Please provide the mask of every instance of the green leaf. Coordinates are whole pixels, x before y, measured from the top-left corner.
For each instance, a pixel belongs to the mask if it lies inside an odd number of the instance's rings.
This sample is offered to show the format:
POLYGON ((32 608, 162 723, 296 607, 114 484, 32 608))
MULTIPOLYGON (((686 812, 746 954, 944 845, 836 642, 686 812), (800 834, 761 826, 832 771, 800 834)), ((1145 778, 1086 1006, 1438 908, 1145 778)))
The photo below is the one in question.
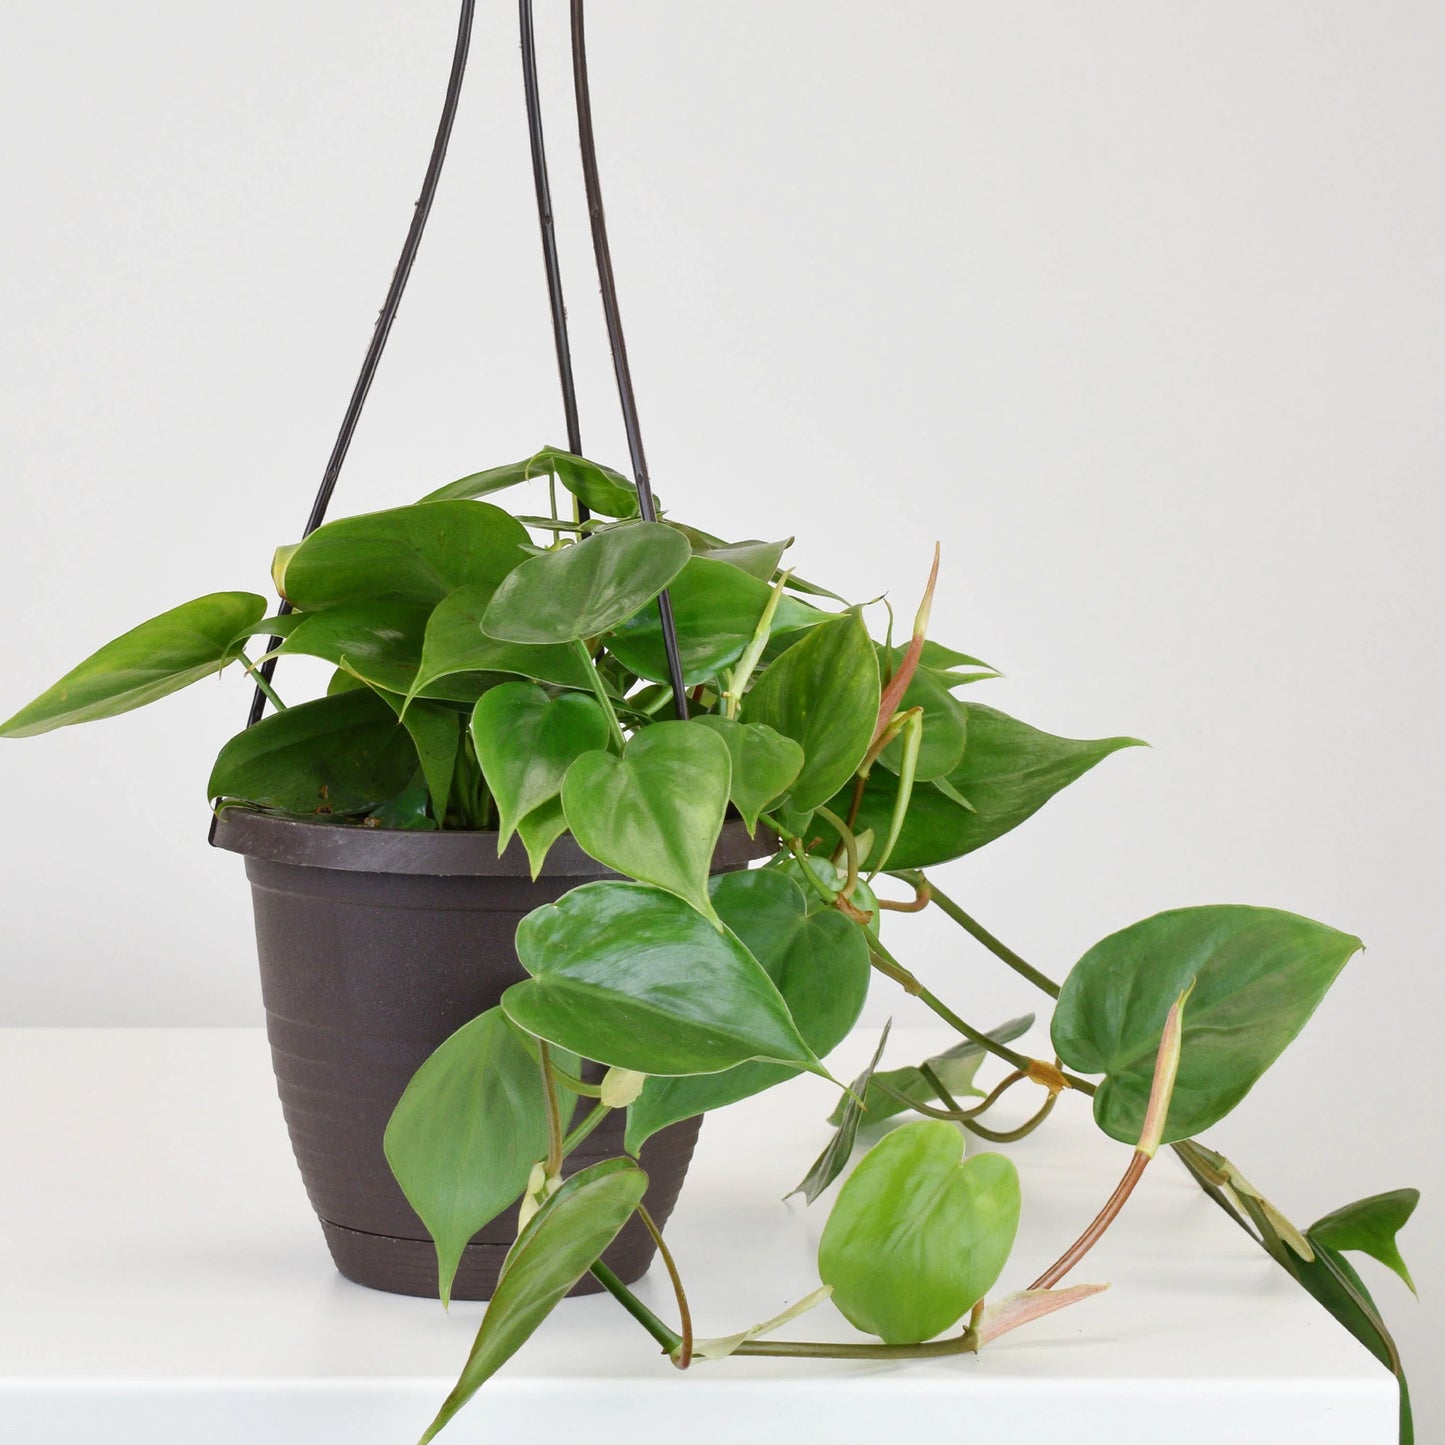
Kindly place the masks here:
POLYGON ((332 521, 317 529, 285 559, 276 584, 294 607, 310 612, 347 603, 397 601, 432 607, 460 587, 481 583, 496 585, 530 553, 530 540, 524 527, 507 513, 485 502, 444 501, 419 504, 332 521))
MULTIPOLYGON (((464 723, 462 716, 456 709, 441 703, 415 700, 404 712, 402 721, 416 749, 426 780, 434 817, 439 825, 444 825, 453 784, 464 723)), ((401 701, 388 697, 388 704, 399 710, 401 701)))
POLYGON ((596 533, 579 543, 529 558, 499 587, 482 620, 486 633, 500 640, 534 644, 559 644, 607 632, 643 608, 680 572, 691 556, 685 538, 665 524, 638 522, 596 533))
POLYGON ((230 740, 220 751, 208 784, 210 798, 239 800, 297 815, 362 813, 381 805, 406 786, 418 765, 417 750, 391 708, 370 690, 339 694, 304 703, 267 717, 230 740))
MULTIPOLYGON (((452 1281, 467 1242, 521 1195, 534 1163, 545 1156, 548 1145, 547 1109, 537 1056, 497 1007, 493 1007, 457 1030, 428 1057, 409 1083, 392 1114, 384 1136, 385 1154, 397 1181, 436 1242, 441 1300, 449 1304, 452 1281)), ((557 1063, 575 1076, 579 1062, 567 1055, 557 1063)), ((569 1114, 575 1097, 563 1094, 564 1114, 569 1114)))
POLYGON ((411 780, 404 789, 366 815, 367 826, 409 831, 437 831, 440 825, 429 810, 431 796, 428 789, 424 770, 418 766, 411 780))
POLYGON ((256 622, 266 614, 266 603, 260 596, 242 591, 210 594, 158 615, 102 647, 0 726, 0 737, 29 737, 68 725, 114 716, 159 699, 221 669, 237 657, 256 622))
MULTIPOLYGON (((919 670, 930 674, 951 690, 963 685, 999 676, 997 671, 978 658, 948 648, 930 639, 926 639, 919 662, 919 670)), ((892 650, 892 666, 896 667, 904 657, 908 647, 902 646, 892 650)))
POLYGON ((688 904, 658 888, 610 881, 584 885, 528 915, 518 928, 516 943, 520 961, 534 977, 508 988, 501 1001, 509 1016, 525 1030, 602 1064, 654 1076, 716 1072, 756 1058, 823 1071, 800 1035, 775 984, 733 933, 719 930, 688 904))
POLYGON ((842 1100, 842 1114, 834 1133, 803 1179, 786 1197, 801 1193, 809 1205, 815 1202, 847 1166, 853 1150, 858 1129, 863 1117, 863 1105, 873 1074, 882 1058, 891 1028, 890 1019, 884 1026, 870 1063, 853 1081, 842 1100))
POLYGON ((532 878, 534 882, 541 872, 546 856, 552 844, 568 829, 560 798, 556 797, 534 809, 518 821, 516 831, 521 838, 528 855, 532 878))
POLYGON ((729 796, 731 763, 727 746, 715 732, 685 722, 670 721, 652 724, 629 741, 622 757, 603 751, 588 752, 572 763, 562 787, 562 801, 568 824, 579 845, 594 858, 621 873, 670 891, 712 918, 707 879, 729 796))
POLYGON ((438 686, 454 674, 510 674, 577 689, 590 689, 591 678, 574 648, 567 645, 537 646, 499 641, 481 632, 481 621, 497 588, 489 584, 477 584, 459 589, 435 607, 425 622, 425 633, 413 689, 419 693, 438 686))
POLYGON ((1111 1137, 1130 1144, 1139 1139, 1165 1018, 1181 991, 1195 981, 1183 1021, 1182 1055, 1163 1138, 1165 1143, 1196 1135, 1229 1112, 1302 1028, 1347 960, 1362 946, 1359 939, 1297 915, 1269 909, 1218 904, 1163 912, 1105 938, 1084 955, 1065 981, 1052 1023, 1052 1041, 1063 1063, 1077 1071, 1107 1075, 1094 1100, 1095 1121, 1111 1137))
POLYGON ((419 1443, 426 1445, 521 1346, 598 1259, 641 1203, 648 1178, 630 1159, 608 1159, 580 1171, 565 1182, 526 1225, 509 1252, 461 1377, 419 1443))
POLYGON ((831 1212, 819 1246, 819 1277, 833 1288, 833 1301, 852 1324, 890 1343, 915 1343, 934 1337, 959 1320, 994 1284, 1008 1259, 1017 1230, 1021 1203, 1017 1170, 1002 1154, 986 1153, 963 1159, 964 1137, 954 1125, 938 1121, 919 1121, 899 1127, 873 1147, 845 1184, 831 1212))
MULTIPOLYGON (((834 911, 834 905, 824 899, 805 879, 802 864, 796 857, 788 856, 772 868, 792 879, 803 889, 811 911, 834 911)), ((855 908, 869 917, 866 927, 868 933, 875 937, 879 934, 879 909, 876 896, 870 886, 860 878, 856 881, 850 900, 855 908)), ((809 869, 823 885, 836 893, 846 884, 846 872, 821 855, 810 855, 808 861, 809 869)))
POLYGON ((408 693, 414 681, 430 609, 412 603, 361 601, 339 605, 317 613, 303 613, 278 650, 282 654, 299 654, 318 657, 337 665, 369 685, 401 695, 408 693))
POLYGON ((482 770, 499 810, 499 855, 520 820, 559 796, 567 770, 581 754, 607 746, 609 725, 596 701, 577 692, 552 700, 544 689, 530 682, 511 682, 492 689, 477 702, 471 722, 472 735, 482 770))
POLYGON ((1344 1206, 1318 1220, 1307 1232, 1311 1241, 1337 1251, 1359 1251, 1370 1255, 1395 1272, 1413 1292, 1418 1293, 1398 1248, 1396 1236, 1408 1221, 1419 1202, 1419 1190, 1412 1188, 1405 1188, 1374 1195, 1344 1206))
POLYGON ((727 745, 731 760, 730 798, 751 833, 756 831, 758 814, 788 789, 798 775, 804 760, 802 748, 795 742, 765 725, 744 723, 714 715, 703 715, 694 719, 695 723, 716 732, 727 745))
MULTIPOLYGON (((873 1125, 904 1111, 906 1107, 894 1094, 937 1106, 940 1101, 921 1071, 924 1066, 930 1067, 956 1099, 966 1095, 983 1096, 974 1085, 974 1077, 987 1054, 982 1046, 971 1041, 965 1041, 925 1060, 922 1066, 907 1066, 873 1074, 864 1099, 864 1122, 873 1125)), ((988 1038, 998 1043, 1008 1043, 1024 1034, 1036 1020, 1032 1013, 1008 1021, 987 1033, 988 1038)), ((845 1098, 835 1109, 827 1121, 835 1126, 840 1125, 847 1102, 845 1098)))
MULTIPOLYGON (((915 790, 903 829, 888 861, 891 868, 929 867, 981 848, 1024 822, 1056 794, 1113 752, 1143 743, 1125 736, 1082 742, 1048 735, 982 704, 959 704, 966 715, 967 741, 961 763, 946 780, 974 806, 971 812, 930 787, 915 790)), ((873 770, 855 825, 858 831, 872 828, 879 839, 887 835, 898 784, 888 772, 873 770)), ((847 809, 851 797, 841 796, 833 810, 847 809)))
MULTIPOLYGON (((779 990, 804 1041, 820 1059, 838 1045, 854 1025, 865 1001, 871 975, 868 948, 862 931, 836 910, 812 913, 798 885, 774 870, 727 874, 712 881, 713 904, 725 924, 739 937, 779 990)), ((678 1078, 650 1078, 628 1112, 626 1146, 634 1155, 650 1136, 669 1124, 751 1096, 798 1074, 795 1068, 774 1064, 749 1063, 718 1073, 678 1078)))
MULTIPOLYGON (((727 562, 694 555, 668 585, 685 682, 690 686, 712 680, 723 668, 737 661, 753 638, 772 591, 770 586, 727 562)), ((658 604, 654 600, 620 625, 607 641, 608 649, 639 677, 658 683, 669 679, 658 604)), ((783 596, 774 617, 771 630, 791 630, 825 621, 828 615, 783 596)))
POLYGON ((789 538, 775 543, 752 539, 735 543, 722 543, 694 548, 695 557, 729 563, 764 583, 771 583, 779 567, 782 555, 794 540, 789 538))
POLYGON ((743 711, 746 722, 768 725, 803 746, 805 763, 790 792, 792 807, 804 812, 826 802, 848 782, 866 754, 876 726, 880 699, 878 658, 859 614, 852 612, 816 627, 769 666, 746 697, 743 711))
MULTIPOLYGON (((965 751, 967 712, 936 676, 920 669, 913 677, 901 701, 899 712, 917 707, 922 709, 922 741, 915 771, 915 779, 922 783, 945 777, 958 768, 965 751)), ((881 766, 896 775, 900 770, 902 742, 896 738, 881 753, 878 760, 881 766)))
POLYGON ((635 484, 619 472, 550 445, 525 460, 472 474, 438 489, 422 500, 426 502, 481 497, 529 480, 555 475, 567 489, 595 513, 616 518, 629 518, 637 515, 639 509, 635 484))

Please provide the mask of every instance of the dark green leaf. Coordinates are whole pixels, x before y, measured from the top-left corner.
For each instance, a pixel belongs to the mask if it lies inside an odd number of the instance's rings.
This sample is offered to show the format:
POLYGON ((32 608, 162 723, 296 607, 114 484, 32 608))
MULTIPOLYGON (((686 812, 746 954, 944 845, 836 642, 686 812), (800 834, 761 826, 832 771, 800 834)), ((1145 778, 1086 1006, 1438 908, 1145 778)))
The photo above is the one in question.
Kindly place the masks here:
POLYGON ((692 907, 660 889, 625 882, 601 882, 582 886, 525 917, 515 939, 520 960, 534 977, 507 990, 502 1001, 509 1016, 528 1032, 610 1066, 656 1076, 716 1072, 756 1058, 822 1070, 799 1034, 775 985, 734 934, 719 930, 692 907))
POLYGON ((1395 1272, 1413 1292, 1417 1291, 1398 1248, 1396 1236, 1408 1221, 1418 1204, 1420 1195, 1418 1189, 1404 1188, 1371 1196, 1342 1207, 1318 1220, 1307 1232, 1310 1239, 1337 1251, 1359 1251, 1370 1255, 1395 1272))
POLYGON ((815 628, 770 665, 745 698, 744 721, 769 726, 802 745, 806 760, 789 796, 793 807, 805 811, 824 803, 848 782, 867 751, 876 726, 880 699, 879 671, 874 647, 858 614, 849 613, 815 628))
POLYGON ((595 513, 611 517, 626 518, 637 515, 638 505, 635 485, 619 472, 557 448, 545 446, 541 451, 524 460, 472 474, 435 491, 422 500, 427 502, 481 497, 534 478, 554 476, 595 513))
MULTIPOLYGON (((963 705, 954 699, 943 683, 931 673, 920 670, 913 677, 900 704, 900 712, 917 707, 922 710, 922 740, 915 771, 916 780, 922 782, 945 777, 957 769, 964 755, 966 735, 967 713, 963 705)), ((879 756, 878 762, 891 773, 898 773, 901 761, 901 740, 895 739, 879 756)))
MULTIPOLYGON (((869 953, 862 931, 836 910, 811 913, 799 885, 772 869, 722 875, 711 882, 713 903, 722 920, 739 937, 778 988, 803 1039, 818 1057, 824 1057, 843 1040, 857 1019, 866 998, 870 975, 869 953)), ((649 1079, 628 1113, 626 1146, 634 1155, 650 1136, 666 1125, 751 1096, 794 1076, 798 1069, 774 1064, 750 1063, 718 1073, 690 1077, 649 1079)))
MULTIPOLYGON (((956 1099, 967 1095, 980 1096, 982 1091, 974 1087, 975 1074, 987 1055, 983 1047, 971 1041, 965 1041, 925 1060, 923 1066, 907 1066, 874 1074, 864 1099, 864 1124, 876 1124, 903 1111, 907 1106, 894 1095, 938 1106, 940 1102, 921 1070, 925 1066, 930 1067, 956 1099)), ((1030 1014, 1010 1020, 987 1033, 994 1042, 1005 1044, 1017 1039, 1033 1025, 1036 1016, 1030 1014)), ((847 1101, 842 1100, 827 1121, 836 1126, 841 1124, 847 1101)))
POLYGON ((810 1206, 848 1166, 864 1111, 863 1106, 873 1074, 882 1058, 891 1028, 891 1019, 884 1027, 870 1063, 853 1081, 843 1100, 843 1112, 834 1133, 803 1179, 786 1197, 801 1193, 810 1206))
MULTIPOLYGON (((441 1301, 448 1303, 452 1282, 465 1246, 477 1232, 518 1199, 528 1181, 532 1165, 545 1156, 548 1145, 547 1113, 538 1059, 498 1008, 492 1008, 461 1027, 433 1052, 411 1080, 393 1112, 385 1134, 385 1152, 396 1179, 436 1243, 441 1301)), ((573 1055, 558 1059, 559 1066, 575 1076, 579 1064, 573 1055)), ((563 1094, 564 1113, 570 1114, 575 1097, 563 1094)))
POLYGON ((671 721, 652 724, 629 740, 622 758, 602 750, 583 754, 571 765, 562 788, 562 801, 568 824, 579 845, 594 858, 621 873, 675 893, 705 914, 712 915, 707 888, 711 862, 728 803, 731 765, 727 746, 716 733, 686 722, 671 721))
POLYGON ((1106 1074, 1093 1103, 1096 1120, 1108 1135, 1128 1144, 1139 1140, 1163 1028, 1171 1006, 1192 980, 1194 985, 1183 1019, 1182 1054, 1164 1134, 1164 1143, 1196 1135, 1229 1112, 1302 1028, 1347 960, 1362 946, 1359 939, 1297 915, 1264 908, 1218 905, 1163 912, 1105 938, 1086 953, 1066 978, 1053 1020, 1052 1042, 1064 1064, 1081 1072, 1106 1074))
POLYGON ((147 704, 218 671, 238 656, 254 624, 265 615, 266 603, 260 596, 242 591, 206 595, 156 616, 99 649, 0 727, 0 737, 29 737, 63 726, 110 717, 147 704))
MULTIPOLYGON (((786 857, 773 868, 793 879, 803 889, 811 911, 834 911, 834 905, 822 897, 805 879, 802 865, 796 857, 786 857)), ((879 932, 879 910, 876 897, 870 886, 860 878, 856 881, 850 901, 857 910, 869 916, 866 927, 868 933, 876 938, 879 932)), ((810 855, 808 861, 809 871, 827 888, 835 893, 841 891, 846 882, 846 873, 824 856, 810 855)))
POLYGON ((499 854, 519 821, 559 796, 567 770, 582 753, 607 747, 610 726, 594 698, 573 692, 552 700, 544 689, 530 682, 511 682, 492 689, 478 701, 470 722, 477 755, 499 811, 499 854))
POLYGON ((751 833, 756 831, 758 814, 788 789, 800 771, 803 761, 802 747, 764 724, 747 724, 714 715, 704 715, 695 719, 696 723, 718 733, 727 745, 731 759, 730 798, 751 833))
POLYGON ((418 504, 334 521, 321 526, 285 559, 276 584, 295 608, 312 612, 348 603, 397 601, 432 607, 460 587, 482 583, 495 586, 529 554, 530 540, 524 528, 508 514, 485 502, 446 501, 418 504))
MULTIPOLYGON (((434 816, 438 823, 445 823, 464 725, 463 717, 456 709, 441 703, 415 699, 405 710, 402 721, 414 744, 426 779, 434 816)), ((395 707, 401 706, 388 697, 388 702, 395 707)))
POLYGON ((414 687, 421 692, 440 685, 453 674, 509 674, 576 689, 591 687, 590 673, 573 647, 566 645, 538 646, 499 641, 482 633, 480 623, 496 590, 491 584, 478 584, 458 590, 438 605, 428 618, 414 687))
POLYGON ((299 654, 318 657, 337 665, 369 685, 401 695, 408 692, 414 680, 429 612, 428 607, 405 603, 365 601, 340 605, 321 612, 300 614, 297 623, 278 650, 281 654, 299 654))
POLYGON ((994 1284, 1006 1263, 1017 1231, 1021 1203, 1017 1170, 1002 1154, 986 1153, 963 1159, 964 1135, 953 1124, 924 1120, 901 1126, 876 1144, 845 1183, 832 1209, 819 1246, 819 1277, 833 1289, 832 1300, 852 1324, 890 1343, 915 1343, 931 1338, 957 1322, 994 1284))
POLYGON ((270 716, 228 741, 219 754, 208 785, 210 797, 243 801, 297 815, 358 813, 370 811, 394 796, 408 783, 418 765, 417 750, 391 708, 370 690, 343 693, 304 703, 270 716))
POLYGON ((666 524, 639 522, 597 533, 581 542, 529 558, 499 587, 482 620, 486 634, 501 640, 533 644, 559 644, 607 632, 643 608, 680 572, 691 556, 685 538, 666 524))
MULTIPOLYGON (((772 591, 768 585, 727 562, 694 555, 668 585, 685 681, 690 686, 711 680, 739 658, 753 638, 772 591)), ((611 634, 606 646, 631 670, 646 681, 663 682, 669 679, 658 605, 653 600, 611 634)), ((771 624, 775 630, 804 628, 825 621, 828 615, 783 596, 771 624)))
POLYGON ((410 831, 435 831, 441 826, 430 812, 431 796, 428 789, 424 770, 418 767, 411 780, 402 791, 367 814, 365 825, 390 829, 410 831))
MULTIPOLYGON (((967 740, 961 765, 948 776, 948 783, 974 805, 971 812, 931 788, 916 789, 900 836, 889 860, 890 868, 928 867, 976 850, 1020 825, 1057 793, 1120 748, 1143 745, 1136 740, 1122 737, 1079 742, 1046 734, 981 704, 959 704, 966 715, 967 740)), ((873 770, 856 822, 857 830, 874 829, 877 839, 886 836, 897 792, 897 781, 890 773, 873 770)), ((847 807, 851 799, 841 796, 833 811, 847 807)))
MULTIPOLYGON (((979 659, 944 646, 928 638, 924 643, 918 669, 931 675, 950 689, 1000 675, 992 667, 979 659)), ((904 657, 907 647, 895 647, 892 652, 892 666, 896 667, 904 657)))
POLYGON ((629 1159, 608 1159, 584 1169, 567 1180, 528 1223, 509 1252, 461 1377, 419 1443, 426 1445, 521 1346, 601 1255, 642 1201, 648 1177, 629 1159))

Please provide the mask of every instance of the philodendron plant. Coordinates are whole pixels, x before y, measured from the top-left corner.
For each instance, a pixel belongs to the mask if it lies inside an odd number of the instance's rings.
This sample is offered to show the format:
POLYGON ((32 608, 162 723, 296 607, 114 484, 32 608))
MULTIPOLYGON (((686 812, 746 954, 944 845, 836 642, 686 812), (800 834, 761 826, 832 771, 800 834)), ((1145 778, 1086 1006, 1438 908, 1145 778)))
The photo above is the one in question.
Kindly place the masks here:
POLYGON ((519 835, 535 873, 562 832, 623 878, 586 884, 529 914, 516 935, 526 979, 442 1044, 418 1072, 394 1112, 385 1143, 395 1176, 435 1239, 443 1301, 469 1239, 521 1199, 521 1225, 459 1381, 423 1438, 431 1439, 590 1270, 679 1367, 736 1353, 894 1359, 970 1353, 1096 1289, 1062 1282, 1116 1216, 1156 1151, 1168 1144, 1198 1185, 1401 1379, 1403 1439, 1411 1432, 1398 1351, 1348 1253, 1369 1253, 1410 1282, 1394 1241, 1418 1197, 1405 1189, 1348 1204, 1299 1230, 1199 1136, 1231 1111, 1305 1023, 1361 941, 1327 925, 1270 908, 1234 905, 1173 909, 1122 929, 1087 949, 1060 986, 989 934, 924 872, 1004 835, 1131 738, 1078 741, 1049 735, 971 698, 989 667, 926 636, 937 558, 909 637, 872 633, 863 608, 781 569, 787 542, 725 541, 674 520, 644 521, 627 478, 550 448, 523 462, 466 477, 411 506, 331 522, 275 556, 280 613, 250 592, 214 593, 161 615, 104 647, 0 727, 13 738, 136 708, 234 663, 259 680, 277 710, 223 746, 208 784, 214 802, 364 828, 496 830, 498 851, 519 835), (844 1173, 861 1123, 910 1114, 868 1151, 836 1194, 819 1244, 819 1291, 780 1317, 729 1339, 695 1339, 682 1279, 644 1207, 639 1149, 659 1129, 813 1072, 854 1026, 875 973, 921 1001, 960 1037, 953 1048, 903 1067, 873 1064, 839 1092, 830 1141, 797 1188, 812 1204, 844 1173), (1090 1096, 1099 1129, 1134 1149, 1121 1185, 1071 1247, 1019 1295, 989 1298, 1012 1250, 1020 1209, 1020 1175, 1002 1147, 1045 1124, 1061 1095, 1090 1096), (1033 1019, 980 1029, 912 973, 879 927, 885 913, 940 909, 1053 1003, 1050 1058, 1014 1047, 1033 1019), (601 1263, 601 1254, 634 1213, 654 1232, 677 1293, 678 1327, 666 1324, 601 1263), (285 707, 249 640, 335 665, 326 696, 285 707), (826 1296, 865 1337, 853 1343, 783 1342, 759 1337, 826 1296), (728 814, 777 840, 763 867, 710 879, 712 851, 728 814), (568 1154, 613 1109, 627 1109, 624 1153, 570 1173, 568 1154), (551 516, 514 516, 481 499, 538 475, 552 480, 551 516), (997 1128, 989 1113, 1014 1088, 1039 1101, 1021 1128, 997 1128), (989 1055, 1010 1071, 986 1093, 974 1081, 989 1055), (557 483, 583 504, 565 521, 556 510, 557 483), (606 1067, 598 1083, 586 1082, 583 1059, 606 1067))

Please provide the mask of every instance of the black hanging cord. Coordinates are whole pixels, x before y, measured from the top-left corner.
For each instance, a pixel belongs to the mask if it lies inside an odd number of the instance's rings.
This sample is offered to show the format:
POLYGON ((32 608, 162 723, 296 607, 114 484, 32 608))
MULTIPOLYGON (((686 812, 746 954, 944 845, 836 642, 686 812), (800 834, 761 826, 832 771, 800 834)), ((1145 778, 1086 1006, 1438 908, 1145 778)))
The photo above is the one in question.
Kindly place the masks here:
MULTIPOLYGON (((408 232, 346 411, 302 536, 309 536, 322 523, 401 300, 423 234, 436 191, 451 134, 466 65, 476 0, 462 0, 454 52, 445 99, 425 176, 408 232)), ((267 699, 259 686, 253 696, 247 727, 253 726, 261 717, 267 699)), ((270 656, 260 670, 268 683, 274 674, 276 659, 270 656)), ((266 651, 273 652, 282 639, 272 637, 266 651)), ((293 609, 283 600, 278 611, 283 616, 293 609)))
MULTIPOLYGON (((573 66, 579 137, 596 264, 625 430, 638 492, 641 513, 646 521, 656 521, 656 511, 648 474, 622 325, 603 207, 592 117, 585 40, 584 0, 571 0, 571 29, 573 66)), ((663 637, 677 718, 687 719, 688 708, 670 596, 664 589, 658 600, 663 637)))
MULTIPOLYGON (((545 148, 538 79, 532 0, 519 0, 519 18, 522 64, 531 158, 541 239, 569 451, 579 456, 582 450, 579 417, 545 148)), ((586 506, 578 501, 578 521, 585 521, 590 514, 586 506)))

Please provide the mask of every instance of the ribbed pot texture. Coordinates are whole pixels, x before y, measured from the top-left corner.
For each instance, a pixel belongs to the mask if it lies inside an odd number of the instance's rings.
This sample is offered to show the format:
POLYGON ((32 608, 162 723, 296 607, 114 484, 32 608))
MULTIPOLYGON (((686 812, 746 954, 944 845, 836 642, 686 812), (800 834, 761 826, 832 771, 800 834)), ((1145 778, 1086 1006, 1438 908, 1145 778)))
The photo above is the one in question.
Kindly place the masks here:
MULTIPOLYGON (((216 846, 244 854, 252 890, 264 1006, 279 1094, 298 1165, 338 1270, 354 1282, 395 1293, 437 1297, 437 1267, 432 1241, 391 1174, 382 1149, 391 1111, 417 1068, 455 1029, 497 1003, 506 987, 526 976, 515 953, 515 930, 523 916, 583 882, 615 876, 564 836, 552 848, 542 876, 534 882, 516 839, 498 859, 495 833, 390 831, 281 818, 232 806, 219 813, 211 837, 216 846)), ((697 1137, 701 1119, 689 1120, 654 1135, 640 1155, 650 1183, 645 1205, 660 1227, 673 1210, 697 1137)), ((465 1250, 452 1292, 457 1299, 488 1299, 517 1225, 513 1210, 482 1230, 465 1250)), ((650 1265, 656 1246, 635 1217, 603 1258, 626 1283, 638 1279, 650 1265)), ((567 1173, 621 1152, 625 1117, 620 1111, 607 1119, 567 1161, 567 1173)), ((733 871, 765 852, 736 821, 727 823, 714 857, 713 872, 733 871)), ((599 1287, 588 1274, 573 1292, 588 1293, 599 1287)))

